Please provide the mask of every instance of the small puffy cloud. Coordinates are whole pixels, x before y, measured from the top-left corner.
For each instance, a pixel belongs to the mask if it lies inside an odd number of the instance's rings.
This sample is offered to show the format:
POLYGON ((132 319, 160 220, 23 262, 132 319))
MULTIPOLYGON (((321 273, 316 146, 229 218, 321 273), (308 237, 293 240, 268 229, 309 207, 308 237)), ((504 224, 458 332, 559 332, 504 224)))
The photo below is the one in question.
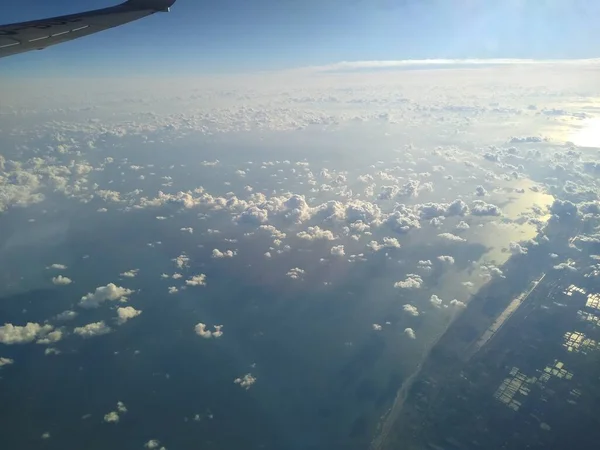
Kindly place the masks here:
POLYGON ((442 299, 437 296, 438 295, 433 294, 430 298, 430 303, 434 306, 439 308, 440 307, 441 307, 443 302, 442 299))
POLYGON ((438 238, 439 237, 446 240, 457 242, 464 242, 467 240, 459 236, 455 235, 451 233, 445 232, 447 233, 442 233, 438 234, 438 238))
POLYGON ((450 305, 453 306, 457 308, 465 308, 466 306, 467 305, 463 302, 456 299, 454 299, 450 301, 450 305))
POLYGON ((403 311, 410 315, 415 317, 419 316, 419 312, 418 309, 414 306, 410 304, 407 304, 403 305, 403 311))
POLYGON ((372 329, 375 331, 381 331, 382 329, 382 325, 374 323, 373 325, 372 323, 372 329))
POLYGON ((412 339, 416 339, 416 335, 413 329, 411 328, 405 328, 404 333, 408 338, 412 339))
POLYGON ((481 200, 475 200, 471 207, 471 214, 477 216, 500 216, 502 213, 501 209, 497 206, 492 204, 487 203, 481 200))
POLYGON ((175 279, 179 279, 183 277, 183 275, 179 273, 174 273, 171 278, 177 280, 175 279))
POLYGON ((127 321, 140 315, 142 312, 141 310, 137 310, 130 306, 125 307, 119 307, 117 310, 117 320, 118 324, 123 324, 127 322, 127 321))
POLYGON ((306 240, 335 240, 336 238, 332 232, 332 231, 320 228, 318 225, 313 227, 308 227, 307 230, 297 233, 297 237, 306 240))
POLYGON ((564 262, 557 265, 553 266, 553 269, 556 270, 562 270, 574 272, 577 270, 574 266, 568 263, 567 263, 564 262))
POLYGON ((67 310, 60 313, 56 316, 55 317, 56 320, 63 321, 73 320, 78 315, 75 311, 69 310, 67 310))
POLYGON ((120 274, 121 277, 132 278, 136 277, 139 272, 139 269, 131 269, 133 270, 126 271, 120 274))
POLYGON ((468 230, 470 228, 469 224, 463 221, 461 221, 456 225, 455 230, 460 231, 468 230))
POLYGON ((198 275, 193 276, 188 280, 186 280, 186 285, 189 286, 206 286, 206 275, 204 274, 200 274, 198 275))
POLYGON ((76 334, 84 338, 89 338, 93 337, 108 334, 113 330, 108 326, 107 326, 103 320, 98 322, 90 323, 81 327, 77 327, 72 331, 76 334))
POLYGON ((195 327, 195 332, 197 335, 206 339, 215 338, 220 338, 223 334, 222 329, 224 325, 214 325, 214 331, 208 330, 206 324, 202 323, 198 323, 195 327))
POLYGON ((44 353, 46 356, 51 355, 57 355, 61 353, 58 349, 54 348, 46 348, 44 352, 44 353))
POLYGON ((212 258, 231 258, 236 255, 236 252, 231 250, 227 250, 223 252, 217 249, 213 249, 212 254, 212 258))
POLYGON ((413 274, 408 274, 405 280, 394 283, 394 288, 409 289, 420 289, 423 283, 423 279, 419 275, 413 274))
POLYGON ((374 251, 378 251, 385 248, 400 248, 401 246, 397 238, 389 237, 384 237, 382 242, 381 244, 376 241, 371 241, 367 246, 371 248, 374 251))
POLYGON ((30 343, 39 338, 43 338, 54 329, 51 325, 41 325, 37 323, 28 322, 25 326, 18 326, 8 323, 3 326, 0 326, 0 343, 7 345, 30 343))
POLYGON ((487 264, 489 265, 482 265, 481 268, 481 276, 484 278, 505 278, 505 277, 501 269, 492 264, 487 264))
POLYGON ((193 230, 194 231, 192 227, 184 227, 180 228, 180 231, 191 234, 193 234, 193 230))
POLYGON ((173 259, 173 260, 178 268, 183 268, 188 266, 189 261, 190 259, 185 253, 180 255, 173 259))
POLYGON ((513 254, 527 254, 527 249, 516 242, 510 242, 509 245, 509 251, 513 254))
POLYGON ((89 293, 80 299, 79 306, 83 308, 96 308, 106 301, 126 301, 128 295, 132 294, 135 291, 118 286, 113 283, 110 283, 105 286, 97 287, 93 293, 89 293))
POLYGON ((62 270, 66 270, 67 268, 67 266, 62 264, 58 264, 56 263, 47 267, 47 269, 62 270))
POLYGON ((9 358, 1 357, 0 358, 0 368, 4 366, 11 365, 14 363, 14 360, 9 358))
POLYGON ((41 436, 42 439, 45 440, 50 439, 51 435, 49 432, 44 432, 41 436))
POLYGON ((118 412, 114 411, 111 411, 104 416, 104 422, 111 423, 118 423, 120 419, 118 412))
POLYGON ((159 441, 155 439, 151 439, 144 444, 144 448, 152 450, 156 449, 161 450, 166 450, 165 447, 160 447, 160 443, 159 441))
POLYGON ((453 265, 455 262, 454 258, 452 256, 444 255, 440 255, 442 256, 438 256, 437 259, 444 264, 453 265))
POLYGON ((482 197, 487 195, 488 193, 486 189, 482 186, 480 185, 478 186, 477 186, 475 191, 476 195, 482 197))
POLYGON ((170 286, 169 288, 168 286, 168 293, 170 294, 174 294, 178 292, 179 290, 178 288, 174 286, 170 286))
POLYGON ((341 257, 345 255, 344 245, 339 245, 331 248, 330 253, 334 256, 341 257))
POLYGON ((238 384, 243 388, 247 390, 255 383, 257 379, 250 373, 246 373, 243 377, 236 378, 234 381, 235 384, 238 384))
POLYGON ((67 285, 72 283, 72 281, 70 278, 62 276, 63 275, 58 275, 57 277, 53 277, 52 279, 52 283, 55 285, 67 285))
POLYGON ((37 344, 48 345, 55 343, 61 340, 63 336, 63 334, 61 330, 55 330, 47 333, 40 337, 36 342, 37 344))
POLYGON ((123 402, 119 401, 117 403, 117 411, 121 413, 125 413, 128 411, 126 406, 125 406, 123 402))
POLYGON ((294 279, 301 279, 305 272, 303 269, 297 268, 293 268, 289 270, 286 275, 291 278, 294 279))

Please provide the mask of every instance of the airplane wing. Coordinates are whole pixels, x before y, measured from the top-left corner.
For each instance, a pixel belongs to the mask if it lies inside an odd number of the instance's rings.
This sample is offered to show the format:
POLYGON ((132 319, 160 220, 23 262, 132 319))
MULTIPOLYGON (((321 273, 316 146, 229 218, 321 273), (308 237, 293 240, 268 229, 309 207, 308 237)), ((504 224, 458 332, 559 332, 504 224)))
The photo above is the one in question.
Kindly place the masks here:
POLYGON ((0 26, 0 58, 33 50, 40 50, 50 46, 85 36, 130 22, 148 16, 157 12, 167 12, 176 0, 129 0, 116 6, 75 14, 0 26))

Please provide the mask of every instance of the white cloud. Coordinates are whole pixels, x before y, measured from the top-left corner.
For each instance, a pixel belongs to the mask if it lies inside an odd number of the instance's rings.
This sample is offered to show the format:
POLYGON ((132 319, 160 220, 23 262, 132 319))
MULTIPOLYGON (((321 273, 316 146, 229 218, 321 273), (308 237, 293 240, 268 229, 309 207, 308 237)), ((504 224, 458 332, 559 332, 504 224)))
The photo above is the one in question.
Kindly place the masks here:
POLYGON ((413 274, 408 274, 406 279, 403 281, 399 281, 393 284, 395 288, 408 289, 420 289, 423 283, 423 279, 419 275, 413 274))
POLYGON ((118 412, 114 411, 111 411, 104 416, 104 422, 111 423, 118 423, 120 419, 118 412))
POLYGON ((400 248, 401 246, 397 238, 388 237, 384 237, 382 243, 380 244, 376 241, 372 241, 367 244, 367 246, 371 248, 374 251, 378 251, 385 248, 400 248))
POLYGON ((228 250, 221 252, 221 251, 217 249, 213 249, 212 254, 212 258, 231 258, 236 255, 236 251, 228 250))
POLYGON ((7 345, 20 344, 29 343, 39 338, 42 338, 52 331, 53 327, 50 325, 41 325, 37 323, 28 322, 25 326, 18 326, 8 323, 3 326, 0 326, 0 343, 7 345))
POLYGON ((512 254, 527 254, 527 248, 520 245, 519 243, 515 242, 510 242, 509 245, 509 249, 512 254))
POLYGON ((468 230, 470 228, 469 224, 463 221, 461 221, 456 225, 455 230, 460 231, 468 230))
POLYGON ((466 304, 463 302, 456 299, 454 299, 450 301, 450 305, 458 308, 462 308, 466 307, 466 304))
POLYGON ((253 385, 254 385, 257 379, 250 373, 246 373, 243 377, 236 378, 234 381, 235 384, 238 384, 243 388, 247 390, 253 385))
POLYGON ((410 315, 415 317, 418 316, 419 316, 419 312, 417 308, 414 306, 410 304, 406 304, 404 305, 403 306, 403 311, 410 315))
POLYGON ((109 333, 113 330, 108 326, 106 325, 104 321, 98 321, 100 322, 90 323, 81 327, 77 327, 72 331, 76 334, 84 338, 89 338, 104 335, 109 333))
POLYGON ((464 242, 467 240, 459 236, 447 232, 445 233, 438 234, 438 238, 439 237, 446 240, 458 242, 464 242))
POLYGON ((0 367, 2 367, 8 365, 12 365, 14 362, 14 360, 9 358, 0 357, 0 367))
POLYGON ((118 286, 113 283, 110 283, 105 286, 97 287, 93 293, 89 293, 80 299, 79 306, 83 308, 96 308, 106 301, 126 301, 128 295, 132 294, 135 291, 118 286))
POLYGON ((301 279, 305 272, 303 269, 297 268, 293 268, 289 270, 286 275, 291 278, 294 279, 301 279))
POLYGON ((451 256, 446 255, 442 255, 437 257, 437 259, 441 262, 449 265, 453 265, 455 262, 454 258, 451 256))
POLYGON ((129 320, 138 316, 143 312, 141 310, 137 310, 130 306, 125 307, 119 307, 117 310, 117 317, 118 315, 117 321, 119 324, 123 324, 129 320))
POLYGON ((405 328, 404 333, 405 335, 411 339, 416 339, 416 335, 413 329, 411 328, 405 328))
POLYGON ((128 411, 127 408, 123 402, 119 401, 117 403, 117 411, 120 413, 125 413, 128 411))
POLYGON ((169 288, 168 286, 168 293, 170 294, 174 294, 178 292, 179 292, 179 290, 178 288, 174 286, 170 286, 169 288))
POLYGON ((187 286, 206 286, 206 275, 204 274, 201 274, 193 276, 190 279, 185 282, 187 286))
POLYGON ((48 345, 55 343, 61 340, 63 336, 63 334, 61 330, 55 330, 47 333, 40 337, 36 342, 37 344, 48 345))
POLYGON ((120 274, 120 276, 128 278, 132 278, 136 277, 139 272, 139 269, 131 269, 133 270, 126 271, 120 274))
POLYGON ((336 238, 332 231, 320 228, 318 225, 313 227, 308 227, 307 230, 297 233, 297 237, 307 240, 317 240, 321 239, 326 240, 335 240, 336 238))
POLYGON ((178 273, 174 273, 171 278, 176 280, 182 278, 183 276, 182 274, 178 273))
POLYGON ((214 325, 214 331, 208 330, 206 324, 202 323, 198 323, 195 327, 195 331, 197 335, 202 337, 206 339, 215 338, 220 338, 223 334, 222 329, 224 325, 214 325))
POLYGON ((344 245, 340 245, 336 246, 333 246, 330 251, 331 255, 339 257, 341 257, 345 255, 344 245))
POLYGON ((57 277, 53 277, 52 279, 52 283, 56 285, 67 285, 72 283, 72 281, 71 279, 67 277, 63 277, 62 275, 58 275, 57 277))
POLYGON ((502 215, 502 211, 498 206, 491 204, 485 202, 481 200, 475 200, 471 207, 471 214, 477 216, 498 216, 502 215))
POLYGON ((188 256, 184 253, 173 259, 173 260, 176 264, 177 267, 181 269, 181 268, 188 267, 188 264, 190 260, 188 256))
POLYGON ((443 302, 442 299, 437 296, 438 295, 433 294, 430 298, 430 302, 433 306, 437 307, 441 307, 443 302))
POLYGON ((159 450, 166 450, 166 448, 164 447, 160 447, 160 443, 159 441, 155 439, 151 439, 144 444, 144 448, 146 448, 150 450, 158 449, 159 450))
POLYGON ((372 329, 375 331, 380 331, 382 330, 382 326, 379 324, 374 323, 373 325, 372 323, 372 329))
POLYGON ((62 270, 66 270, 67 268, 67 266, 62 264, 58 264, 56 263, 47 267, 47 269, 62 270))
POLYGON ((193 234, 193 230, 194 231, 192 227, 183 227, 179 229, 181 230, 179 231, 190 233, 188 234, 193 234))

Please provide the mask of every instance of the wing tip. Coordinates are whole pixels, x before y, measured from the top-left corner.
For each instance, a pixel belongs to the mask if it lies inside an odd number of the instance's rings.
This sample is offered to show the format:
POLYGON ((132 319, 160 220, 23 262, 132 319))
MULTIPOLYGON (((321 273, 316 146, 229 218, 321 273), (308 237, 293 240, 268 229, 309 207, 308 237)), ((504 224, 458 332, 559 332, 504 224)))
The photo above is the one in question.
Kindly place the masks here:
POLYGON ((162 12, 169 12, 170 8, 177 0, 127 0, 124 5, 128 6, 142 10, 150 10, 162 12))

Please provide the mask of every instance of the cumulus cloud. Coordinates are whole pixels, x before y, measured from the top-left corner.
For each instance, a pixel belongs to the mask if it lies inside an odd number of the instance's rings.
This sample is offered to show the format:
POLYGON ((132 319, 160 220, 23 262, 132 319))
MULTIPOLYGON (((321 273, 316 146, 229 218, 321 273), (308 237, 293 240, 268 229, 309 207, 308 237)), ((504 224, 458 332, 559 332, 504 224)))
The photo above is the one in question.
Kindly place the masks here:
POLYGON ((385 248, 400 248, 401 246, 397 238, 389 237, 384 237, 382 242, 381 244, 376 241, 372 241, 367 244, 367 246, 371 248, 374 251, 378 251, 385 248))
POLYGON ((206 275, 204 274, 201 274, 193 276, 190 279, 185 282, 187 286, 206 286, 206 275))
POLYGON ((52 279, 52 283, 56 285, 67 285, 72 283, 72 281, 70 278, 62 276, 63 275, 58 275, 57 277, 53 277, 52 279))
POLYGON ((404 333, 408 338, 412 339, 416 339, 416 335, 413 329, 411 328, 405 328, 404 333))
POLYGON ((234 381, 235 384, 238 384, 243 388, 247 390, 253 385, 254 385, 257 380, 251 373, 247 373, 242 377, 236 378, 234 381))
POLYGON ((373 325, 372 323, 372 329, 375 331, 380 331, 382 330, 382 326, 379 324, 374 323, 373 325))
POLYGON ((438 238, 439 237, 446 240, 458 242, 466 242, 466 239, 448 232, 444 233, 442 233, 438 234, 438 238))
POLYGON ((403 306, 403 311, 410 315, 415 317, 418 316, 419 316, 419 312, 417 308, 414 306, 410 304, 406 304, 404 305, 403 306))
POLYGON ((224 325, 214 325, 214 331, 208 330, 206 324, 202 323, 198 323, 195 327, 195 332, 197 335, 206 339, 215 338, 220 338, 223 334, 222 329, 224 325))
POLYGON ((501 209, 497 206, 492 204, 487 203, 481 200, 475 200, 471 207, 471 214, 477 216, 500 216, 502 213, 501 209))
POLYGON ((118 286, 113 283, 110 283, 105 286, 97 287, 93 293, 89 293, 82 297, 79 303, 79 306, 87 309, 99 307, 104 301, 120 301, 122 302, 127 300, 127 296, 133 293, 135 291, 118 286))
POLYGON ((43 338, 54 329, 51 325, 41 325, 37 323, 28 322, 25 326, 18 326, 8 323, 3 326, 0 326, 0 343, 7 345, 30 343, 39 338, 43 338))
POLYGON ((118 423, 120 419, 118 412, 114 411, 112 411, 104 415, 104 422, 111 423, 118 423))
POLYGON ((1 357, 0 358, 0 368, 4 366, 11 365, 14 363, 14 360, 9 358, 1 357))
POLYGON ((193 230, 194 231, 192 227, 184 227, 180 228, 180 231, 191 234, 193 234, 193 230))
POLYGON ((174 294, 178 292, 179 292, 179 290, 178 288, 174 286, 170 286, 169 288, 168 286, 168 293, 170 294, 174 294))
POLYGON ((47 269, 62 270, 66 270, 67 268, 67 266, 62 264, 55 263, 47 267, 47 269))
POLYGON ((455 262, 454 258, 452 256, 444 255, 440 255, 442 256, 438 256, 437 259, 444 264, 453 265, 455 262))
POLYGON ((103 320, 98 322, 90 323, 81 327, 77 327, 72 331, 76 334, 84 338, 89 338, 104 335, 109 333, 113 330, 108 326, 107 326, 103 320))
POLYGON ((189 260, 190 260, 188 256, 184 253, 173 259, 173 260, 178 268, 180 269, 186 267, 188 267, 189 260))
POLYGON ((144 444, 144 448, 146 448, 150 450, 156 450, 154 449, 162 450, 166 450, 166 448, 160 446, 160 441, 155 439, 151 439, 144 444))
POLYGON ((463 221, 461 221, 456 225, 455 230, 460 231, 468 230, 470 228, 469 224, 463 221))
POLYGON ((466 307, 466 304, 463 302, 456 299, 454 299, 450 301, 450 305, 455 307, 458 308, 462 308, 466 307))
POLYGON ((408 274, 405 280, 394 283, 394 288, 409 289, 420 289, 423 283, 423 279, 419 275, 413 274, 408 274))
POLYGON ((75 311, 69 310, 67 310, 60 313, 56 316, 55 317, 56 320, 62 321, 66 321, 74 319, 78 315, 75 311))
POLYGON ((334 256, 341 257, 345 255, 344 245, 339 245, 331 248, 330 253, 334 256))
POLYGON ((527 254, 527 248, 522 246, 519 243, 515 242, 510 242, 509 245, 509 251, 513 254, 527 254))
POLYGON ((438 295, 433 294, 430 298, 430 303, 434 306, 439 308, 440 307, 441 307, 443 302, 442 299, 437 296, 438 295))
POLYGON ((226 250, 223 252, 217 249, 213 249, 212 254, 212 258, 231 258, 236 255, 236 251, 228 250, 226 250))
POLYGON ((297 233, 297 237, 306 240, 335 240, 336 238, 332 231, 320 228, 319 226, 312 226, 307 228, 307 230, 297 233))
POLYGON ((505 278, 505 277, 501 269, 492 264, 489 264, 485 265, 481 265, 480 270, 481 268, 481 276, 484 278, 505 278))
POLYGON ((302 278, 305 272, 303 269, 297 268, 293 268, 289 270, 286 275, 291 278, 294 279, 298 279, 302 278))
POLYGON ((553 269, 556 270, 561 270, 574 272, 578 269, 571 264, 566 262, 564 262, 557 265, 553 266, 553 269))
POLYGON ((47 333, 38 338, 36 342, 37 344, 48 345, 55 343, 61 340, 63 336, 63 334, 61 330, 55 330, 47 333))
POLYGON ((482 186, 480 185, 478 186, 477 186, 475 191, 476 195, 482 197, 487 195, 488 193, 486 189, 482 186))
POLYGON ((138 316, 143 312, 141 310, 137 310, 130 306, 125 307, 119 307, 117 310, 117 320, 118 324, 123 324, 129 320, 138 316))
POLYGON ((120 274, 121 277, 132 278, 136 277, 139 272, 139 269, 131 269, 133 270, 126 271, 120 274))

